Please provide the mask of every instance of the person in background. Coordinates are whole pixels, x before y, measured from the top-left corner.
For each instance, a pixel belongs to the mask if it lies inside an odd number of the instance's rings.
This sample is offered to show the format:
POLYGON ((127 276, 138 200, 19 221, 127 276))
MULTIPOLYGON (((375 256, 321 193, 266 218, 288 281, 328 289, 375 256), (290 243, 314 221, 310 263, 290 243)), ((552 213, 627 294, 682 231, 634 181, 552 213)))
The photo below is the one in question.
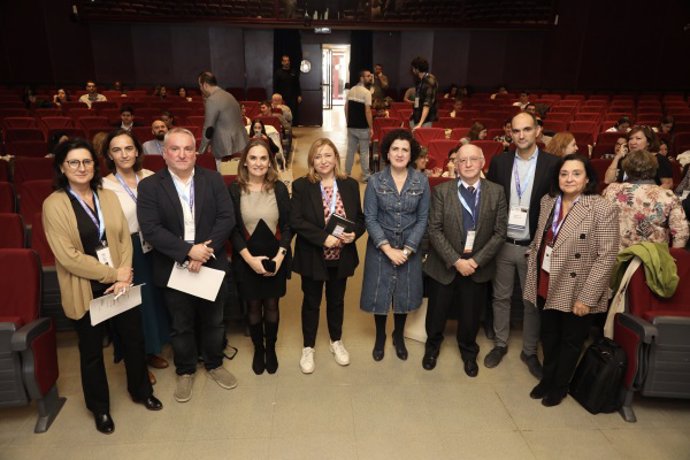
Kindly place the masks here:
POLYGON ((486 128, 482 123, 478 122, 474 122, 469 131, 467 135, 460 140, 460 144, 463 145, 469 144, 471 142, 477 140, 483 140, 487 138, 488 132, 486 128))
POLYGON ((595 315, 606 312, 608 305, 609 279, 618 253, 619 239, 618 211, 613 204, 596 194, 597 180, 593 169, 585 156, 576 153, 562 157, 552 178, 551 192, 542 198, 535 240, 529 249, 527 275, 523 296, 526 301, 539 307, 541 319, 541 339, 544 357, 542 378, 529 394, 532 399, 539 399, 545 407, 558 406, 567 395, 570 382, 595 315))
POLYGON ((154 120, 151 126, 151 128, 154 139, 147 141, 143 144, 143 155, 163 155, 164 149, 164 140, 168 130, 167 125, 161 120, 154 120))
POLYGON ((421 127, 431 127, 432 123, 437 120, 437 105, 436 94, 438 90, 438 82, 435 76, 429 73, 429 62, 424 58, 418 56, 411 61, 411 69, 412 73, 415 78, 416 87, 412 117, 410 121, 410 126, 413 131, 421 127))
POLYGON ((360 309, 374 315, 376 330, 376 339, 372 354, 374 361, 383 360, 386 335, 386 322, 389 310, 393 309, 394 319, 393 343, 399 359, 406 360, 408 355, 403 336, 407 313, 417 309, 421 305, 423 288, 422 273, 422 259, 420 244, 426 228, 429 210, 430 191, 428 177, 412 168, 421 149, 409 130, 392 130, 382 141, 381 150, 387 165, 383 170, 372 175, 365 192, 364 205, 365 222, 369 237, 367 244, 360 309))
POLYGON ((502 143, 504 148, 504 152, 509 150, 510 146, 512 143, 512 133, 511 118, 507 118, 504 122, 503 126, 504 134, 496 137, 492 140, 502 143))
POLYGON ((324 137, 313 142, 307 157, 308 173, 294 182, 290 217, 292 231, 297 235, 293 271, 301 275, 303 296, 302 315, 303 348, 299 367, 304 374, 311 374, 315 369, 314 352, 319 321, 319 311, 325 284, 327 321, 330 340, 329 348, 337 364, 344 366, 350 364, 350 356, 342 341, 342 332, 344 312, 344 297, 348 278, 352 276, 359 262, 355 241, 364 234, 365 229, 358 182, 340 172, 340 157, 334 143, 324 137), (339 216, 352 222, 352 228, 339 230, 335 229, 330 234, 327 228, 331 216, 339 216))
POLYGON ((626 133, 630 131, 631 127, 631 120, 625 116, 618 119, 616 123, 611 127, 606 130, 606 132, 619 132, 626 133))
POLYGON ((59 144, 55 151, 54 164, 56 190, 44 201, 42 216, 46 239, 55 256, 62 306, 66 316, 72 320, 78 339, 82 388, 87 407, 93 414, 97 430, 105 434, 113 434, 115 427, 111 414, 108 385, 103 356, 103 337, 109 323, 122 341, 127 379, 127 389, 132 399, 150 410, 162 410, 162 404, 153 394, 153 390, 147 375, 140 307, 135 307, 117 315, 107 321, 91 325, 90 300, 112 293, 122 294, 128 291, 133 280, 132 269, 132 248, 128 225, 115 194, 102 188, 102 181, 98 169, 98 157, 89 143, 81 139, 73 139, 59 144))
POLYGON ((558 157, 562 157, 569 154, 577 152, 578 148, 574 136, 568 131, 556 133, 546 147, 546 151, 558 157))
POLYGON ((71 101, 70 100, 70 98, 65 89, 61 88, 57 90, 56 94, 54 94, 52 99, 53 105, 57 107, 61 107, 62 103, 71 101))

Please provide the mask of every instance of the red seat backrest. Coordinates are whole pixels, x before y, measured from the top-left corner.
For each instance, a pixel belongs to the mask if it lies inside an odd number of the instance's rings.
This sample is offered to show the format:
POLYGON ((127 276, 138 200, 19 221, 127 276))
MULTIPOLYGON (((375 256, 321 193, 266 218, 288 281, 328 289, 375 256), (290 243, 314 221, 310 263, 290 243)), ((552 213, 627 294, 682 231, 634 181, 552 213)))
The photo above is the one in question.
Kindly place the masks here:
POLYGON ((74 120, 70 117, 60 116, 46 116, 41 118, 41 122, 47 132, 52 129, 57 129, 74 128, 75 124, 74 120))
POLYGON ((53 192, 53 180, 30 180, 28 181, 24 181, 19 188, 19 209, 21 214, 26 222, 30 222, 35 213, 42 210, 43 201, 53 192))
POLYGON ((429 163, 426 168, 432 169, 436 167, 443 169, 446 165, 449 152, 459 144, 458 140, 450 139, 435 139, 430 142, 429 141, 428 150, 429 163))
POLYGON ((47 142, 43 141, 16 141, 7 144, 6 149, 6 153, 17 156, 32 157, 44 157, 48 152, 47 142))
POLYGON ((133 127, 132 132, 133 136, 142 144, 145 142, 154 138, 151 128, 147 126, 136 126, 138 127, 133 127))
POLYGON ((5 213, 15 213, 15 199, 14 190, 12 186, 9 182, 0 181, 0 212, 5 213))
POLYGON ((503 145, 501 142, 490 140, 475 140, 470 143, 481 148, 483 152, 485 158, 485 162, 484 171, 488 171, 488 168, 493 157, 499 154, 504 150, 503 145))
POLYGON ((433 122, 433 126, 446 129, 450 129, 457 128, 465 126, 468 122, 461 118, 445 117, 440 117, 437 121, 433 122))
POLYGON ((31 117, 5 117, 1 122, 2 127, 6 129, 13 128, 38 128, 38 126, 35 118, 31 117))
POLYGON ((51 267, 55 266, 55 257, 48 243, 42 221, 42 212, 39 211, 34 214, 31 221, 32 225, 31 238, 31 248, 38 253, 42 267, 51 267))
POLYGON ((163 157, 159 155, 143 155, 143 168, 156 172, 164 168, 166 165, 165 161, 163 157))
POLYGON ((453 180, 453 178, 447 177, 429 177, 429 184, 431 188, 435 187, 435 186, 447 181, 452 180, 453 180))
POLYGON ((38 256, 32 249, 0 249, 0 293, 0 316, 20 318, 21 324, 27 324, 38 318, 41 295, 41 274, 38 256))
POLYGON ((24 227, 22 219, 20 215, 15 213, 0 213, 0 248, 24 248, 24 227))
POLYGON ((14 182, 16 191, 19 193, 21 185, 24 181, 33 180, 52 180, 54 175, 53 170, 53 158, 42 158, 16 157, 14 165, 14 182))
POLYGON ((415 138, 423 147, 428 147, 430 141, 437 139, 445 139, 445 130, 442 128, 436 128, 432 127, 428 128, 422 127, 417 129, 413 133, 415 138))
POLYGON ((4 130, 4 139, 6 143, 17 141, 44 141, 45 139, 44 133, 41 129, 35 128, 8 128, 4 130))

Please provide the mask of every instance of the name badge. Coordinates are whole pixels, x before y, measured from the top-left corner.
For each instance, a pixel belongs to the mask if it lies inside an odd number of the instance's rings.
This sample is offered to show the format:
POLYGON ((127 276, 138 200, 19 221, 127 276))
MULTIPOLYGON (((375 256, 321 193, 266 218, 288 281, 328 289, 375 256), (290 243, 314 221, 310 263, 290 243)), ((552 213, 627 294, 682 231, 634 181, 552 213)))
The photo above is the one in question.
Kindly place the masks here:
POLYGON ((419 108, 420 104, 420 99, 419 97, 415 97, 414 104, 414 109, 419 108))
POLYGON ((476 235, 476 231, 472 230, 474 231, 468 231, 466 240, 464 248, 464 254, 468 254, 472 252, 475 239, 476 235))
POLYGON ((195 237, 195 224, 193 220, 194 219, 189 219, 185 218, 184 221, 184 238, 182 238, 186 241, 194 241, 195 237))
POLYGON ((508 224, 510 227, 522 229, 526 227, 529 210, 529 208, 521 207, 512 207, 509 212, 508 224))
POLYGON ((545 249, 544 254, 542 265, 541 267, 545 272, 550 273, 552 247, 547 245, 545 249))
POLYGON ((144 240, 143 234, 140 230, 139 235, 140 241, 143 253, 147 253, 151 251, 153 248, 153 246, 144 240))
POLYGON ((110 267, 114 267, 114 266, 109 248, 106 242, 102 242, 102 244, 96 248, 96 254, 99 262, 110 267))

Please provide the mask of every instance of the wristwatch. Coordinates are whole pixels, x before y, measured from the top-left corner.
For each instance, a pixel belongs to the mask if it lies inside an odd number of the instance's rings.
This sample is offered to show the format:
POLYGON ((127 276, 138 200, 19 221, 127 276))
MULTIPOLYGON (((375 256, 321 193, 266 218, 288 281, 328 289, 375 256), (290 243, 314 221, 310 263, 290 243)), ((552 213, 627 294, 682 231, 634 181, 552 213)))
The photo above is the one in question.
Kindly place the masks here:
POLYGON ((406 258, 410 258, 409 257, 412 253, 412 251, 406 247, 405 247, 402 252, 406 258))

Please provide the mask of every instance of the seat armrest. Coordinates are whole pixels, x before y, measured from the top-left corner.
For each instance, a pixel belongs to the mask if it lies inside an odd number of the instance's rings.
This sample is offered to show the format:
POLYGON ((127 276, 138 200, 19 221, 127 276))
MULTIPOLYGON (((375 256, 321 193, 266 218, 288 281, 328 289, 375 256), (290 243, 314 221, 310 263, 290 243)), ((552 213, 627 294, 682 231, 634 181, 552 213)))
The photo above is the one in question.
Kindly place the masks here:
POLYGON ((656 326, 641 318, 626 312, 627 313, 616 313, 616 320, 620 326, 624 327, 632 331, 638 335, 643 343, 648 344, 652 343, 653 339, 658 335, 658 330, 656 326))
POLYGON ((12 350, 20 352, 29 349, 33 340, 50 329, 51 323, 51 319, 46 317, 37 319, 22 327, 13 334, 11 345, 12 350))

